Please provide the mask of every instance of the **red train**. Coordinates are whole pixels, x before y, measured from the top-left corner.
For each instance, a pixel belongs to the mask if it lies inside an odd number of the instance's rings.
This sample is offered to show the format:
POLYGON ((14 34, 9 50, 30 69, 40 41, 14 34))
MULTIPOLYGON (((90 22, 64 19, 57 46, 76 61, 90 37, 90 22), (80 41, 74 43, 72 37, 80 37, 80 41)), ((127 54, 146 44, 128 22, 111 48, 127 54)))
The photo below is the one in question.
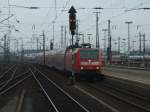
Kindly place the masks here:
MULTIPOLYGON (((73 73, 75 77, 81 76, 82 77, 91 78, 89 79, 98 78, 102 78, 101 72, 102 68, 102 54, 101 49, 91 48, 76 48, 74 47, 72 53, 72 47, 69 47, 64 50, 60 50, 52 51, 48 53, 46 53, 46 65, 51 66, 49 67, 54 67, 59 70, 64 71, 66 74, 71 75, 69 74, 73 73)), ((43 55, 40 55, 36 57, 36 60, 38 60, 38 62, 42 64, 43 62, 43 55)))

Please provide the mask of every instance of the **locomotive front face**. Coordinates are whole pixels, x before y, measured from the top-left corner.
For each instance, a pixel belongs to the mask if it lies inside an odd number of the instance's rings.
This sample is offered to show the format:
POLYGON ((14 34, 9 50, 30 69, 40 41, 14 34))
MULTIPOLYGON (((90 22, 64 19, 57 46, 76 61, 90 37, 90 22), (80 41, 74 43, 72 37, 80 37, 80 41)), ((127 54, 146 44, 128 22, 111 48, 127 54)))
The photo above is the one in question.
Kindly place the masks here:
POLYGON ((82 71, 86 71, 90 70, 91 71, 96 71, 100 70, 100 66, 99 55, 99 50, 97 49, 81 49, 80 52, 80 70, 82 71))

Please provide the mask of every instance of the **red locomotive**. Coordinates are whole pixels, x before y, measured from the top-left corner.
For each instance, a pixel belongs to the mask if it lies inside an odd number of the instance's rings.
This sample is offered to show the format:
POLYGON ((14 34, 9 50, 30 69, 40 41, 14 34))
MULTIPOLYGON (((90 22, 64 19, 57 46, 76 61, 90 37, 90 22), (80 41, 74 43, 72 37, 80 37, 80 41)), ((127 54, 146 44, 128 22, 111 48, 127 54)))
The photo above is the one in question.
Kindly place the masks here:
MULTIPOLYGON (((66 74, 71 75, 69 74, 73 73, 75 77, 82 76, 92 79, 98 76, 100 79, 101 77, 102 61, 102 57, 101 50, 99 49, 87 47, 78 47, 80 48, 73 47, 72 49, 71 45, 70 47, 68 47, 64 50, 59 50, 55 52, 54 51, 46 54, 46 64, 51 67, 54 67, 59 70, 64 71, 66 74), (73 53, 72 51, 73 50, 73 53)), ((43 57, 39 56, 37 58, 38 62, 42 62, 43 57)))

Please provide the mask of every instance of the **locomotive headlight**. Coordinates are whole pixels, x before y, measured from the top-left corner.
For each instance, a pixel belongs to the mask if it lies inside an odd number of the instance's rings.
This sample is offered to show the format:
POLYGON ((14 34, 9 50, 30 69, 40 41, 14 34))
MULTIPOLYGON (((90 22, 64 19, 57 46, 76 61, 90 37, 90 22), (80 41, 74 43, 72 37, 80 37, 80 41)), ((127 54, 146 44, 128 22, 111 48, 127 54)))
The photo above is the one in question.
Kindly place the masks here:
POLYGON ((81 71, 82 70, 85 68, 81 67, 81 71))
POLYGON ((96 69, 99 69, 99 67, 96 67, 96 69))

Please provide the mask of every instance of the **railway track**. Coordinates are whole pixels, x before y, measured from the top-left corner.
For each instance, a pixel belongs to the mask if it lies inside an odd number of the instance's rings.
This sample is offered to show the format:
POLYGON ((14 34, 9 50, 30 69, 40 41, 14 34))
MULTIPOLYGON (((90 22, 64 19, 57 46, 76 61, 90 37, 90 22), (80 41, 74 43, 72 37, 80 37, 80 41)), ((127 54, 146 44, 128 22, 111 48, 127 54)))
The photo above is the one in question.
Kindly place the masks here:
MULTIPOLYGON (((149 108, 150 102, 149 98, 145 97, 129 91, 124 90, 123 88, 119 88, 112 85, 106 83, 92 84, 86 83, 86 86, 90 87, 88 88, 93 88, 95 90, 99 93, 102 93, 106 95, 107 96, 109 96, 119 101, 120 103, 120 101, 126 104, 127 105, 129 105, 129 110, 130 108, 131 107, 136 108, 136 109, 140 111, 138 112, 150 112, 150 106, 149 108)), ((117 103, 114 104, 117 105, 117 103)))
POLYGON ((26 92, 27 91, 23 90, 22 91, 19 98, 17 103, 15 112, 22 112, 23 107, 25 98, 25 94, 26 92))
POLYGON ((31 77, 31 73, 30 75, 28 70, 24 72, 19 74, 20 75, 16 74, 16 68, 11 75, 11 77, 4 81, 0 83, 0 95, 3 95, 4 94, 8 91, 16 86, 21 83, 26 79, 30 77, 31 77))
MULTIPOLYGON (((65 111, 72 112, 88 112, 93 111, 100 112, 96 110, 100 108, 98 108, 89 107, 87 103, 83 101, 89 99, 91 100, 87 100, 93 102, 98 105, 102 105, 103 109, 102 110, 110 112, 150 112, 150 99, 145 96, 141 96, 140 94, 136 94, 136 92, 130 91, 125 87, 121 85, 119 86, 115 85, 118 83, 112 83, 114 82, 109 83, 106 81, 99 83, 90 83, 86 82, 86 83, 83 82, 77 83, 77 85, 70 87, 70 90, 67 90, 63 84, 57 82, 64 80, 60 78, 59 75, 52 75, 55 77, 48 77, 52 72, 47 73, 47 70, 44 71, 44 68, 37 67, 33 67, 29 68, 26 66, 29 69, 20 68, 22 69, 16 70, 16 67, 9 72, 13 77, 10 81, 5 88, 0 91, 0 95, 4 94, 8 91, 12 89, 23 82, 26 79, 32 76, 33 76, 32 79, 35 83, 36 86, 38 83, 37 89, 38 93, 40 89, 40 92, 41 96, 39 97, 43 100, 42 105, 47 105, 49 111, 56 112, 67 112, 65 111), (81 96, 76 95, 75 91, 72 95, 72 92, 69 92, 73 90, 73 89, 77 90, 75 86, 80 87, 80 85, 84 85, 82 89, 86 91, 91 94, 82 94, 80 93, 81 96), (80 100, 80 98, 84 96, 82 95, 86 96, 85 99, 80 100), (44 93, 45 97, 42 97, 44 93), (58 80, 54 82, 53 80, 58 80), (84 88, 88 88, 87 90, 84 88), (102 95, 100 94, 104 94, 104 96, 102 95), (99 97, 103 97, 102 99, 99 97)), ((18 100, 16 112, 20 112, 23 107, 24 103, 24 97, 26 93, 23 89, 18 100)), ((1 83, 0 82, 0 87, 6 84, 7 80, 1 83)), ((81 90, 81 91, 76 92, 81 92, 85 92, 81 90)), ((37 98, 40 96, 36 96, 37 98)))
POLYGON ((81 104, 72 97, 65 91, 59 86, 54 82, 51 80, 44 74, 36 68, 32 68, 32 70, 30 67, 30 72, 31 70, 32 74, 40 87, 50 103, 50 107, 51 111, 60 112, 89 112, 89 110, 87 109, 81 104), (54 91, 51 91, 52 90, 54 91))
POLYGON ((7 76, 7 77, 3 83, 2 83, 0 87, 0 91, 1 91, 7 87, 8 85, 13 79, 16 73, 17 69, 13 70, 15 71, 11 71, 13 72, 8 74, 11 76, 7 76))
POLYGON ((14 64, 13 66, 12 66, 5 71, 3 71, 5 72, 1 74, 0 79, 0 83, 1 81, 0 86, 0 91, 2 91, 14 77, 16 73, 17 69, 14 64))
POLYGON ((29 78, 32 76, 28 69, 29 68, 25 65, 18 65, 20 64, 17 65, 6 73, 4 77, 5 77, 3 81, 3 82, 0 83, 0 98, 2 102, 0 103, 1 107, 0 106, 0 111, 5 111, 20 112, 25 111, 22 109, 26 108, 25 105, 26 105, 26 101, 25 97, 27 89, 23 87, 25 87, 25 82, 29 80, 25 80, 27 79, 31 79, 33 78, 29 78), (12 102, 12 104, 9 103, 12 102), (3 106, 4 104, 4 108, 3 106))
MULTIPOLYGON (((132 87, 134 87, 136 84, 132 86, 130 84, 126 85, 128 82, 124 82, 123 80, 124 85, 122 85, 120 81, 118 83, 114 83, 114 81, 110 83, 107 82, 109 81, 103 81, 105 82, 97 83, 87 83, 89 82, 81 83, 83 82, 77 83, 77 87, 76 84, 75 87, 76 89, 76 86, 79 91, 80 85, 84 84, 86 85, 84 86, 88 88, 86 94, 85 93, 86 90, 83 86, 84 89, 80 90, 82 92, 86 95, 90 96, 92 98, 99 103, 103 105, 111 111, 114 112, 150 112, 150 106, 149 108, 150 102, 149 97, 145 96, 141 94, 138 94, 137 91, 133 91, 132 87), (83 90, 85 89, 85 91, 84 92, 81 90, 83 90), (132 88, 132 91, 129 90, 131 90, 132 88), (90 93, 92 94, 87 94, 90 93), (79 83, 79 87, 78 85, 79 83), (93 91, 94 89, 94 93, 93 91), (128 87, 130 88, 127 88, 128 87), (102 94, 104 95, 101 95, 102 94), (101 98, 102 97, 104 98, 101 98)), ((136 87, 144 89, 144 87, 140 87, 139 85, 136 87)), ((43 70, 42 67, 41 70, 43 70)), ((137 90, 137 89, 138 88, 134 89, 137 90)), ((55 76, 57 76, 56 74, 55 76)), ((82 88, 82 86, 80 87, 82 88)))
POLYGON ((2 74, 7 70, 13 66, 12 64, 0 64, 0 78, 2 74))
POLYGON ((16 66, 14 65, 12 66, 5 71, 0 75, 0 82, 5 81, 3 80, 7 79, 7 74, 10 72, 12 72, 12 69, 16 66))
POLYGON ((150 106, 149 108, 150 103, 150 99, 146 97, 142 96, 130 91, 126 91, 126 90, 120 88, 114 87, 108 84, 105 84, 104 86, 105 88, 109 88, 109 90, 111 90, 113 94, 119 93, 121 95, 117 95, 118 98, 125 102, 138 108, 144 110, 148 112, 150 112, 150 106))
POLYGON ((133 96, 137 95, 144 98, 149 99, 150 99, 150 86, 140 83, 133 81, 131 81, 123 79, 120 80, 120 78, 110 77, 110 76, 108 77, 107 75, 107 77, 104 84, 106 83, 108 85, 112 85, 117 88, 119 89, 119 88, 121 89, 125 92, 131 93, 135 95, 133 96), (123 89, 122 88, 123 86, 123 89))

